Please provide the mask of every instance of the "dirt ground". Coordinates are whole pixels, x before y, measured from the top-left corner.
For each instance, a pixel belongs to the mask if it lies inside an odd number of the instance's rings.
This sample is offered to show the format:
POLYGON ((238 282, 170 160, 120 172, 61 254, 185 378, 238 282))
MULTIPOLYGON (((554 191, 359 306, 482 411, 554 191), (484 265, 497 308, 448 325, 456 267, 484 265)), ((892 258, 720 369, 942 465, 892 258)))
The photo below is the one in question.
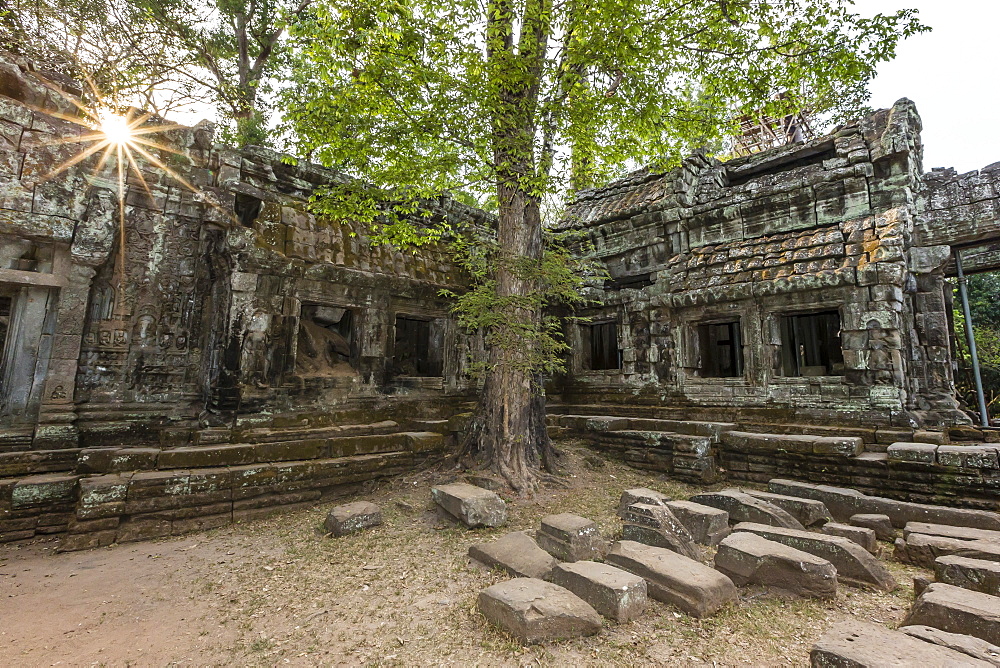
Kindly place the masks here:
POLYGON ((812 644, 831 623, 852 617, 896 627, 912 600, 912 576, 923 571, 887 562, 902 587, 887 595, 843 586, 834 602, 788 599, 761 590, 743 589, 739 604, 700 622, 654 600, 642 620, 620 626, 608 623, 598 636, 524 648, 491 626, 476 612, 476 593, 504 576, 469 563, 467 548, 513 530, 537 528, 539 517, 555 512, 573 512, 595 519, 610 538, 621 529, 614 513, 622 489, 645 485, 679 498, 699 491, 595 456, 572 443, 562 443, 567 462, 567 486, 549 486, 532 500, 510 502, 510 522, 504 529, 470 531, 441 523, 430 500, 429 485, 447 480, 448 472, 427 471, 385 482, 361 496, 382 505, 386 524, 367 533, 341 538, 325 536, 320 526, 333 503, 195 535, 58 555, 54 539, 0 547, 0 666, 324 665, 405 666, 422 665, 535 665, 804 666, 812 644))

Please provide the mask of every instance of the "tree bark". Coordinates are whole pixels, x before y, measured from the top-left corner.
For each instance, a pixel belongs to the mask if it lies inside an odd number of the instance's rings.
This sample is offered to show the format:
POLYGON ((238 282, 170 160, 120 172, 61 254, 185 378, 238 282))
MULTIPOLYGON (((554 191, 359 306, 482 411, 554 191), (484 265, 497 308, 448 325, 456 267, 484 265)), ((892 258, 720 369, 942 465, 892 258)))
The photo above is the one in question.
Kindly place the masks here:
MULTIPOLYGON (((508 332, 498 332, 497 341, 488 350, 488 368, 480 399, 462 448, 462 456, 502 477, 513 490, 529 496, 536 488, 541 468, 553 473, 556 453, 547 434, 543 378, 532 369, 535 352, 529 339, 516 342, 518 329, 526 325, 533 331, 540 330, 542 314, 538 308, 512 308, 509 314, 508 332)), ((499 208, 498 237, 500 253, 494 272, 498 299, 524 297, 536 294, 540 287, 536 272, 524 271, 524 264, 540 265, 542 257, 540 206, 538 200, 512 184, 499 184, 499 208)))

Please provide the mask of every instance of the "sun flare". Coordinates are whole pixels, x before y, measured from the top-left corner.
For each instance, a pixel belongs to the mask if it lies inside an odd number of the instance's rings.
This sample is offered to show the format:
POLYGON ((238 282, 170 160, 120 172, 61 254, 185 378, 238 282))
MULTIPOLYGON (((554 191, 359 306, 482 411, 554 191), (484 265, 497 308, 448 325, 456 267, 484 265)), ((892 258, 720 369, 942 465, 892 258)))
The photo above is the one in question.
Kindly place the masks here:
POLYGON ((103 134, 106 141, 111 144, 117 146, 126 145, 132 142, 134 135, 133 129, 129 123, 127 118, 108 110, 99 113, 100 124, 99 124, 100 130, 103 134))

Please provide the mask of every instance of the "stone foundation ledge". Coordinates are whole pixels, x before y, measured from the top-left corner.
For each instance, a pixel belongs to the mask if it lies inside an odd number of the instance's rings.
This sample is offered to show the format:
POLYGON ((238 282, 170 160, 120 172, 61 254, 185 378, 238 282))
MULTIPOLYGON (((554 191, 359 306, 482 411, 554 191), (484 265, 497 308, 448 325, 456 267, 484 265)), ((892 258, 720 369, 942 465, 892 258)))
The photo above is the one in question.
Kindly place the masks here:
POLYGON ((238 444, 225 443, 175 447, 103 447, 0 453, 0 478, 55 472, 73 472, 83 474, 124 472, 128 471, 226 466, 256 463, 316 459, 400 451, 421 452, 443 449, 445 436, 438 432, 408 431, 350 436, 293 439, 290 434, 283 435, 285 440, 238 444))
POLYGON ((188 532, 222 525, 347 492, 365 481, 409 472, 445 445, 441 434, 410 431, 388 441, 406 448, 395 451, 316 457, 311 459, 224 464, 234 445, 211 448, 184 448, 192 451, 215 451, 181 453, 165 460, 179 465, 170 470, 135 470, 74 474, 52 473, 0 480, 0 542, 28 539, 39 535, 64 533, 59 550, 75 550, 188 532), (208 462, 200 467, 194 462, 208 462))

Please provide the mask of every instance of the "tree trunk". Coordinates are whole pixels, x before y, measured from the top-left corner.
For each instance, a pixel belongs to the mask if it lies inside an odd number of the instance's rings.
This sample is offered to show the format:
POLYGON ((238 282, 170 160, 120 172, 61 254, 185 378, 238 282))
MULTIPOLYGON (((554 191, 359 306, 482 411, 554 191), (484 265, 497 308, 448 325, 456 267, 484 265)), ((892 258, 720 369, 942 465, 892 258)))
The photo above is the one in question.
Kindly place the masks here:
MULTIPOLYGON (((542 314, 538 308, 511 308, 505 331, 492 332, 485 382, 476 411, 462 447, 462 457, 474 460, 477 465, 501 476, 518 493, 529 495, 536 489, 541 468, 553 472, 555 452, 546 430, 544 387, 542 378, 532 367, 537 354, 531 347, 533 342, 518 334, 523 325, 539 332, 542 314)), ((540 289, 537 271, 525 271, 526 263, 538 268, 542 257, 541 223, 539 201, 515 185, 501 183, 498 187, 499 203, 498 239, 500 256, 495 265, 494 275, 498 299, 523 297, 535 294, 540 289)))

